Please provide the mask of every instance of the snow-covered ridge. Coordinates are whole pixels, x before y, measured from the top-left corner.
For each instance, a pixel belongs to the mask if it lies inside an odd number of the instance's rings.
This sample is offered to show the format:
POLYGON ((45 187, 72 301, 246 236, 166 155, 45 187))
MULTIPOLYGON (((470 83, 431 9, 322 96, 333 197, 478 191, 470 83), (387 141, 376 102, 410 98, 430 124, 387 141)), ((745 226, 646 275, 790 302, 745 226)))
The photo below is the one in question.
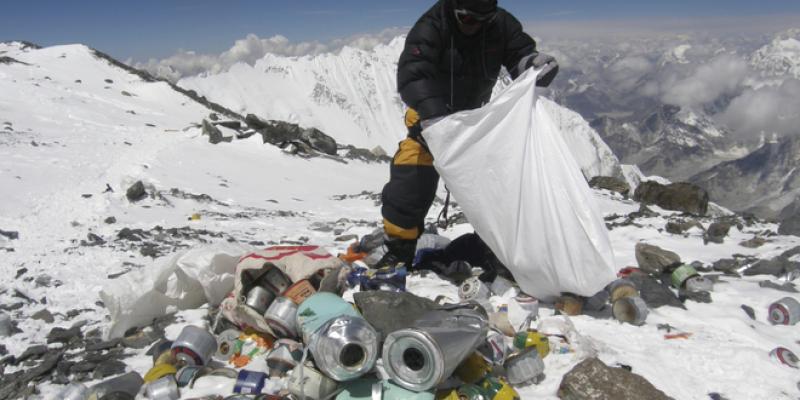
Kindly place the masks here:
POLYGON ((750 62, 753 67, 760 70, 767 76, 783 76, 787 75, 795 78, 800 79, 800 29, 791 29, 779 35, 769 44, 756 51, 751 58, 750 62))

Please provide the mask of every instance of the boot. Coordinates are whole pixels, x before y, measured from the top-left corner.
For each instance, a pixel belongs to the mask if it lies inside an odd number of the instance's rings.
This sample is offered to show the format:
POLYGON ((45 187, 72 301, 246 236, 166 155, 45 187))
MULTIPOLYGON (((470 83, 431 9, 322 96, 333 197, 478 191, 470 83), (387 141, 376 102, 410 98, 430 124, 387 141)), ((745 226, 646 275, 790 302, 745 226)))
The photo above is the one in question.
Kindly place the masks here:
POLYGON ((391 239, 387 238, 384 243, 388 251, 384 255, 373 267, 377 269, 388 267, 396 267, 403 263, 409 270, 412 266, 416 250, 417 240, 397 239, 391 239))

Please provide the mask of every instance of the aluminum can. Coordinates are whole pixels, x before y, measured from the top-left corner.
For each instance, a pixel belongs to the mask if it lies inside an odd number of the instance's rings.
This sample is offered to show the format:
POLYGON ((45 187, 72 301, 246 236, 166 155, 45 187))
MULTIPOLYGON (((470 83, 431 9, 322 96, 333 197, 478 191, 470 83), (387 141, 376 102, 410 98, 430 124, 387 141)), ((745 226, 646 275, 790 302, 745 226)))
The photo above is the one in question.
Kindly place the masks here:
POLYGON ((296 319, 296 325, 302 334, 302 338, 304 343, 308 344, 313 334, 329 321, 337 317, 344 316, 360 317, 358 313, 352 305, 333 293, 321 292, 315 294, 307 299, 297 308, 296 319))
POLYGON ((612 313, 615 319, 635 325, 639 326, 644 324, 649 313, 649 310, 644 300, 639 297, 623 297, 614 302, 612 308, 612 313))
POLYGON ((543 380, 544 376, 544 363, 535 347, 530 347, 512 355, 507 359, 504 365, 506 370, 507 377, 510 384, 516 387, 521 387, 533 384, 537 384, 543 380))
POLYGON ((778 347, 770 352, 770 357, 775 360, 776 360, 783 364, 796 369, 800 368, 800 361, 794 353, 788 349, 783 347, 778 347))
POLYGON ((631 281, 625 278, 621 278, 614 281, 609 284, 606 288, 606 290, 609 294, 609 300, 612 304, 621 298, 626 297, 630 297, 639 296, 639 293, 637 289, 635 284, 631 281))
POLYGON ((180 396, 176 382, 173 376, 166 376, 148 384, 146 388, 146 394, 148 399, 157 400, 178 400, 180 396))
POLYGON ((302 344, 290 339, 280 339, 274 343, 273 348, 266 357, 266 362, 271 375, 275 375, 281 377, 285 375, 299 364, 302 358, 302 344))
POLYGON ((423 391, 433 388, 452 375, 453 371, 487 338, 488 326, 486 315, 478 310, 462 307, 436 310, 428 312, 412 324, 411 328, 398 330, 388 335, 383 346, 383 362, 387 373, 396 384, 413 391, 423 391))
POLYGON ((800 319, 800 302, 791 297, 785 297, 773 303, 769 307, 769 319, 772 324, 777 325, 795 325, 800 319))
POLYGON ((218 360, 226 362, 240 350, 240 342, 239 337, 241 336, 241 332, 235 329, 231 329, 221 332, 217 337, 217 349, 213 357, 218 360))
POLYGON ((180 364, 187 365, 207 365, 211 357, 217 350, 217 342, 214 336, 205 330, 196 326, 190 325, 186 325, 181 332, 171 347, 173 354, 180 364))
POLYGON ((683 264, 673 271, 671 275, 671 282, 673 286, 677 289, 683 288, 684 284, 688 279, 699 275, 695 269, 691 265, 683 264))
POLYGON ((348 381, 359 377, 372 370, 379 355, 379 337, 374 328, 361 316, 344 315, 331 320, 314 333, 309 344, 309 349, 319 370, 336 381, 348 381))
POLYGON ((264 316, 266 321, 276 335, 283 338, 292 338, 297 337, 297 323, 296 325, 298 305, 285 297, 278 297, 269 307, 264 316))
POLYGON ((255 286, 249 291, 245 300, 245 304, 255 310, 260 314, 264 314, 269 306, 275 299, 276 295, 264 288, 259 286, 255 286))
POLYGON ((279 268, 273 266, 273 267, 268 269, 268 270, 264 275, 262 279, 273 290, 276 295, 282 293, 288 289, 292 282, 279 268))
POLYGON ((57 398, 61 400, 86 400, 89 395, 89 389, 84 385, 80 383, 70 383, 64 390, 60 392, 57 398))
POLYGON ((476 277, 471 277, 464 281, 459 288, 459 296, 462 301, 478 301, 488 299, 491 294, 489 288, 481 281, 476 277))
POLYGON ((304 279, 295 283, 288 288, 283 294, 283 296, 288 298, 298 305, 316 293, 316 291, 311 283, 308 279, 304 279))
POLYGON ((303 399, 319 400, 326 399, 334 393, 337 389, 338 383, 307 364, 303 365, 298 365, 290 374, 288 382, 288 388, 290 393, 298 398, 303 399))
POLYGON ((179 387, 184 387, 190 384, 197 373, 205 367, 193 365, 191 366, 185 366, 178 370, 175 376, 176 382, 179 387))
POLYGON ((260 394, 264 387, 265 380, 267 379, 267 374, 260 372, 245 370, 241 370, 238 374, 236 383, 234 387, 234 392, 242 394, 260 394))

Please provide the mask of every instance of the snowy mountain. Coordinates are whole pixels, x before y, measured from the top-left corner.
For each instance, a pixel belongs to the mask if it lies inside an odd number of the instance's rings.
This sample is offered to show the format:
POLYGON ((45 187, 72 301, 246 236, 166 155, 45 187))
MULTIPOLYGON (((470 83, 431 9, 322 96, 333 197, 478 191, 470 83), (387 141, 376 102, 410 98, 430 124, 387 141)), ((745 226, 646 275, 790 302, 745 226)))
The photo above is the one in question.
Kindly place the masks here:
POLYGON ((800 80, 800 29, 791 29, 776 36, 772 42, 757 50, 750 59, 751 65, 762 73, 765 77, 782 77, 789 76, 800 80))
MULTIPOLYGON (((223 104, 242 114, 252 113, 266 118, 291 121, 307 127, 316 127, 340 142, 351 143, 368 148, 379 145, 391 154, 407 132, 401 120, 405 109, 396 90, 396 66, 405 38, 401 36, 370 51, 346 47, 336 54, 328 53, 317 56, 285 57, 268 54, 252 66, 242 63, 234 65, 229 71, 217 74, 208 74, 180 80, 177 85, 193 90, 215 102, 223 104)), ((543 98, 542 102, 563 128, 587 179, 599 175, 623 177, 618 160, 597 134, 580 115, 543 98)))

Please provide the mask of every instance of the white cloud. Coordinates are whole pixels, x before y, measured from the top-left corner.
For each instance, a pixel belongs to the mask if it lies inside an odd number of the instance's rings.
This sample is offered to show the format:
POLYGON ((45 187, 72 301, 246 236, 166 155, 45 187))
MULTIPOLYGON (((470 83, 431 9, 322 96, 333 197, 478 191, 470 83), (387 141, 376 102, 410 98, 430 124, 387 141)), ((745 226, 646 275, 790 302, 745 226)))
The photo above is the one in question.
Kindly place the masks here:
POLYGON ((733 93, 740 88, 750 72, 747 62, 739 57, 728 55, 723 55, 699 66, 686 78, 662 87, 664 94, 662 98, 666 103, 684 106, 697 106, 713 101, 723 94, 733 93))
POLYGON ((231 48, 219 54, 199 54, 193 51, 179 50, 176 54, 164 59, 150 59, 145 62, 131 63, 134 67, 146 70, 155 75, 174 81, 187 76, 192 76, 204 73, 217 73, 226 70, 235 64, 240 62, 252 64, 269 53, 284 56, 296 56, 315 55, 323 53, 339 51, 346 46, 367 50, 371 49, 378 45, 387 43, 397 36, 407 32, 408 28, 389 28, 377 33, 359 34, 323 43, 317 41, 303 42, 293 42, 284 36, 278 35, 267 38, 261 38, 254 34, 249 34, 244 38, 235 41, 231 48))
POLYGON ((789 79, 777 86, 767 86, 756 89, 749 89, 733 100, 728 107, 721 115, 719 119, 730 127, 738 137, 745 139, 756 139, 762 131, 769 135, 775 133, 782 135, 800 135, 800 85, 800 81, 793 79, 789 79))

